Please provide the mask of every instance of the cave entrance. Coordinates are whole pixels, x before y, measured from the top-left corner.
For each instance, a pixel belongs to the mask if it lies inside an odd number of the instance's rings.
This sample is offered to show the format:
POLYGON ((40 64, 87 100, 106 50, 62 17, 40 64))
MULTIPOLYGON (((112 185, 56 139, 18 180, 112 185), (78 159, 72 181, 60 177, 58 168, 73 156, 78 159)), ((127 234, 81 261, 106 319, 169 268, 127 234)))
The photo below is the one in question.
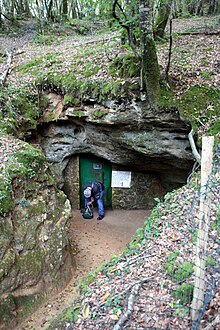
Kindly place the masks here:
POLYGON ((92 155, 80 155, 79 160, 80 187, 80 206, 83 207, 84 205, 84 201, 83 190, 82 188, 85 183, 89 181, 99 181, 103 183, 105 187, 105 192, 103 198, 103 202, 106 207, 111 207, 112 205, 112 197, 111 178, 112 168, 111 163, 105 160, 92 155))

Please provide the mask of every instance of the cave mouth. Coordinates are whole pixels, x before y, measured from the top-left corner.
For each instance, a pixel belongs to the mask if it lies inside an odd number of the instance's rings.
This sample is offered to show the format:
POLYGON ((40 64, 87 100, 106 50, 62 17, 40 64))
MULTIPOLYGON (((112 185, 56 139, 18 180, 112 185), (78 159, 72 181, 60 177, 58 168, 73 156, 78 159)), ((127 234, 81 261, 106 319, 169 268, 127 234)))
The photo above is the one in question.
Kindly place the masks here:
MULTIPOLYGON (((189 147, 187 131, 184 123, 178 121, 180 117, 176 118, 178 131, 165 128, 162 124, 153 130, 148 121, 142 123, 143 127, 136 127, 135 122, 120 127, 117 122, 113 125, 96 123, 72 118, 65 118, 39 125, 37 129, 36 139, 41 146, 48 160, 54 169, 58 188, 63 190, 70 202, 73 209, 80 209, 83 205, 83 199, 82 186, 86 181, 97 180, 101 181, 106 187, 104 201, 105 206, 117 209, 139 209, 150 208, 155 205, 155 198, 162 198, 168 192, 180 187, 186 183, 194 162, 191 153, 185 149, 189 147), (113 176, 116 183, 112 184, 113 176)), ((165 117, 164 121, 171 125, 169 119, 165 117)))
POLYGON ((79 209, 84 207, 84 199, 82 187, 88 181, 101 181, 105 187, 105 192, 103 198, 103 202, 106 208, 119 209, 147 209, 152 208, 155 204, 155 198, 162 199, 166 193, 180 187, 186 183, 186 176, 184 180, 182 171, 180 176, 178 179, 178 172, 175 176, 168 172, 161 173, 150 171, 146 169, 144 171, 144 164, 141 166, 135 166, 135 164, 116 164, 103 158, 90 153, 83 153, 81 154, 73 155, 69 158, 63 173, 63 177, 64 183, 62 189, 68 198, 73 209, 79 209))

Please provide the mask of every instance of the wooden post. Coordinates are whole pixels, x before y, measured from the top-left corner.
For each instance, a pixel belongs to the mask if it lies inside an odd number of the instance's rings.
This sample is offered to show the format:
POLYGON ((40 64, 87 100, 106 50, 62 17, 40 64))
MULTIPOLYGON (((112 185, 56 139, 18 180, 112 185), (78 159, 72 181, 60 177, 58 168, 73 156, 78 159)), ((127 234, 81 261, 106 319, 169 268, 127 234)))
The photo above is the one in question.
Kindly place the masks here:
POLYGON ((199 226, 197 242, 196 250, 195 271, 195 276, 193 298, 191 308, 191 315, 192 321, 196 321, 198 319, 199 315, 204 303, 205 287, 205 272, 206 254, 208 238, 209 223, 210 205, 211 200, 210 197, 210 193, 208 185, 208 180, 212 170, 213 155, 214 137, 213 136, 209 137, 202 137, 202 148, 201 171, 201 181, 200 196, 199 219, 199 226))

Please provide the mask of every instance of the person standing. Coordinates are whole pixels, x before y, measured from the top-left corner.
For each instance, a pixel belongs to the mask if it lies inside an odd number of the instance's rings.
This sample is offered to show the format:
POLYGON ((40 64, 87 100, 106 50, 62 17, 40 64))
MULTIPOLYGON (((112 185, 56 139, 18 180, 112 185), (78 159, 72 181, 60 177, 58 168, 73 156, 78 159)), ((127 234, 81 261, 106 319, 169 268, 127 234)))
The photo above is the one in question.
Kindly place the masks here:
POLYGON ((91 206, 93 202, 96 201, 98 206, 98 215, 97 220, 102 220, 104 217, 104 207, 102 197, 103 199, 104 191, 105 187, 104 186, 101 182, 97 181, 98 182, 87 182, 83 187, 83 191, 85 200, 84 201, 84 207, 87 208, 90 204, 91 206))

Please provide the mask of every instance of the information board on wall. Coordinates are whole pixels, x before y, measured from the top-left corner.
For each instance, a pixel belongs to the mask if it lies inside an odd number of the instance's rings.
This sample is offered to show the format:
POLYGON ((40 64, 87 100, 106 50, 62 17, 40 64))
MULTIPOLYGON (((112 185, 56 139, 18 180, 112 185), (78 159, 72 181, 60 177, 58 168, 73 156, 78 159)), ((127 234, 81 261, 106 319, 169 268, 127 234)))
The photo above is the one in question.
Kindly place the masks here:
POLYGON ((112 171, 112 180, 111 187, 126 188, 130 188, 131 184, 131 172, 127 171, 112 171))

